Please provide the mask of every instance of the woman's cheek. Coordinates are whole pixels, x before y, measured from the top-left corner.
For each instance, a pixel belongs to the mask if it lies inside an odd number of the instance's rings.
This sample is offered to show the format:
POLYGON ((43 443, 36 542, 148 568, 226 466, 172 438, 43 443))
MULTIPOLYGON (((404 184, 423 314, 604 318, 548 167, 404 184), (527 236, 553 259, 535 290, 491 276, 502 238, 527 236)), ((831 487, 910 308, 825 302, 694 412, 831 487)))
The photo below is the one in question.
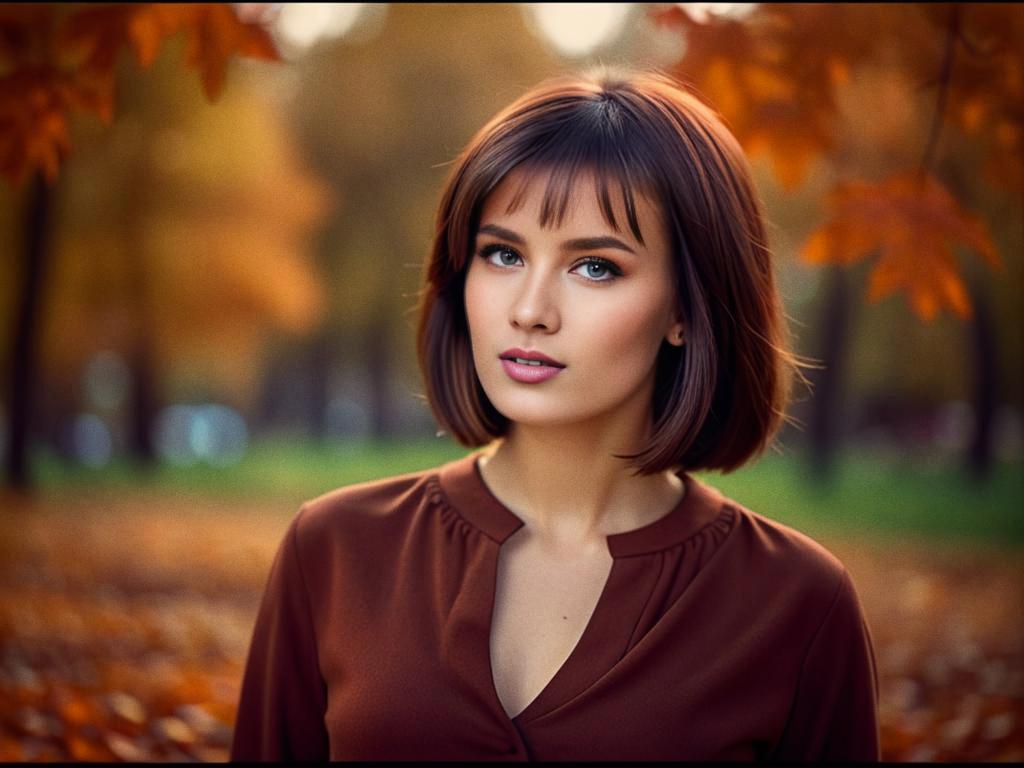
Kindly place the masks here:
POLYGON ((621 294, 610 297, 608 301, 596 301, 592 299, 584 303, 577 325, 585 335, 585 340, 595 345, 616 358, 642 362, 660 347, 661 328, 660 321, 663 314, 659 306, 652 306, 651 297, 643 293, 621 294))
POLYGON ((482 300, 482 294, 481 277, 472 265, 467 274, 464 289, 464 301, 467 318, 471 331, 477 331, 482 309, 487 305, 482 300))
POLYGON ((464 300, 466 312, 466 318, 470 333, 470 339, 474 358, 478 363, 489 348, 490 337, 498 326, 499 314, 498 300, 493 287, 488 284, 488 276, 471 267, 466 280, 464 291, 464 300))

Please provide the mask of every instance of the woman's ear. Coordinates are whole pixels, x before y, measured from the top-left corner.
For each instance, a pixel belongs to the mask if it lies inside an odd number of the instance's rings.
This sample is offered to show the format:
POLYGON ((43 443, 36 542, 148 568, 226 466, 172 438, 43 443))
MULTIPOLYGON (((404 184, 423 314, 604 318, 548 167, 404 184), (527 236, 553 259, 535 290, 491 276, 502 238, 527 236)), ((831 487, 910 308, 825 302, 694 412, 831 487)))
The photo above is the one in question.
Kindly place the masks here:
POLYGON ((675 346, 682 346, 685 342, 684 326, 682 322, 676 322, 671 327, 665 339, 671 344, 675 346))

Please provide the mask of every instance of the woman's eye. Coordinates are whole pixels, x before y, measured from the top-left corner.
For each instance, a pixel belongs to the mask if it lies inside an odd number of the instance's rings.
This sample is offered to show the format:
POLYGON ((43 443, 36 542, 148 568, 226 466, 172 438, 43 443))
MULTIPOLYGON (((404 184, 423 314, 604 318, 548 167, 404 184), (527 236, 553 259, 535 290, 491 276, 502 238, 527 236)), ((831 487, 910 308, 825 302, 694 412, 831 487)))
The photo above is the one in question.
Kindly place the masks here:
POLYGON ((492 263, 503 266, 514 266, 519 257, 518 253, 511 249, 503 246, 491 245, 493 246, 487 246, 481 250, 480 255, 486 260, 492 263), (497 254, 497 260, 491 258, 497 254))
POLYGON ((579 264, 575 269, 582 269, 583 276, 595 282, 610 282, 623 273, 612 263, 604 260, 592 259, 579 264))

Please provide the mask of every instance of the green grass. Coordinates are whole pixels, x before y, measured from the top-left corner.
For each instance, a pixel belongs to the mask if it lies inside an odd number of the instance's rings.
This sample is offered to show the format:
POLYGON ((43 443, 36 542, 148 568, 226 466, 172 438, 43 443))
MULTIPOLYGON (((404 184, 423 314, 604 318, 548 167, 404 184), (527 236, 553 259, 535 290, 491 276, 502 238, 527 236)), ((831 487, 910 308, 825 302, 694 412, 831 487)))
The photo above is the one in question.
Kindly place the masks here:
POLYGON ((879 536, 915 535, 950 542, 970 540, 1008 547, 1024 547, 1024 476, 1020 462, 1000 465, 986 482, 975 484, 955 465, 929 462, 887 459, 883 456, 847 454, 838 465, 832 481, 821 485, 810 476, 807 465, 799 459, 767 456, 755 465, 728 475, 701 473, 701 477, 738 502, 763 515, 808 532, 863 531, 879 536))
POLYGON ((422 469, 465 455, 466 451, 446 441, 314 444, 295 440, 266 440, 252 444, 240 462, 227 466, 217 466, 205 463, 183 466, 167 464, 143 471, 130 460, 117 460, 100 469, 64 463, 51 454, 39 454, 35 467, 40 486, 45 489, 84 487, 113 490, 135 488, 186 490, 218 496, 244 498, 308 498, 344 485, 422 469))
MULTIPOLYGON (((1020 462, 1000 465, 988 482, 975 486, 955 465, 850 453, 841 460, 831 484, 813 483, 801 458, 771 454, 733 474, 701 473, 697 476, 753 511, 809 533, 856 531, 882 536, 911 534, 953 542, 967 540, 1010 547, 1024 546, 1024 476, 1020 462)), ((118 461, 100 469, 69 465, 45 453, 36 457, 35 470, 43 493, 90 488, 110 491, 150 489, 236 499, 279 499, 286 508, 339 486, 432 467, 467 453, 449 441, 343 444, 319 446, 292 440, 256 442, 239 463, 224 468, 203 464, 186 467, 162 466, 144 473, 127 461, 118 461)))

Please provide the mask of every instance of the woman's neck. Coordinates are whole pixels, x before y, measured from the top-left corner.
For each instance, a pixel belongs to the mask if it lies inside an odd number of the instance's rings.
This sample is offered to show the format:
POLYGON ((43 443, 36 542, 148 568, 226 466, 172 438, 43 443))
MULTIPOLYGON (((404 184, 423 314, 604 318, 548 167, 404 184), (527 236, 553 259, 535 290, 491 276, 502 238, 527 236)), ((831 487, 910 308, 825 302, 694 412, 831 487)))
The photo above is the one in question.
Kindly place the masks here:
POLYGON ((630 439, 582 425, 536 428, 514 424, 508 435, 488 447, 479 461, 481 474, 492 493, 541 537, 567 544, 599 541, 603 545, 605 536, 642 527, 664 515, 677 505, 683 494, 683 482, 670 472, 634 477, 628 460, 616 458, 613 454, 634 452, 640 448, 642 435, 630 439))

